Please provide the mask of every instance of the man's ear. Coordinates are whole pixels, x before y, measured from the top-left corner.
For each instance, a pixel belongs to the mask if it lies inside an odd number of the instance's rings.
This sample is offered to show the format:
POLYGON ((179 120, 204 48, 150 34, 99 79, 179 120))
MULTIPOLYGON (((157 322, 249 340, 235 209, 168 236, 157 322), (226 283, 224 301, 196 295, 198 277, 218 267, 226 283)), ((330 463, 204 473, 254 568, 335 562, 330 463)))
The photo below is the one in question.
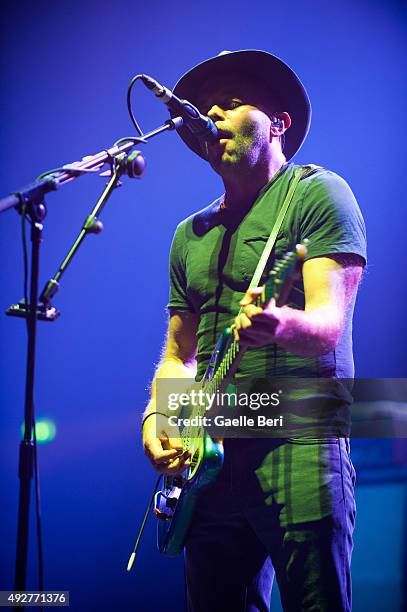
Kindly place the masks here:
POLYGON ((290 115, 286 112, 276 112, 271 119, 270 132, 271 137, 278 137, 282 136, 287 129, 291 126, 291 119, 290 115))

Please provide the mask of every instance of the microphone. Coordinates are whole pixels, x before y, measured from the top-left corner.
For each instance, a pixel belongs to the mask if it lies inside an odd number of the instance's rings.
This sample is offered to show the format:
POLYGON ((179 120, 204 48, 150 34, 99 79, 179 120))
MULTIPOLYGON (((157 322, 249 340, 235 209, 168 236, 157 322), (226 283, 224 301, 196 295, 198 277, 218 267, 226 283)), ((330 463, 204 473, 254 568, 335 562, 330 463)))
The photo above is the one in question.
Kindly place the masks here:
POLYGON ((219 132, 213 121, 208 117, 200 113, 198 109, 187 100, 182 100, 172 93, 172 91, 158 83, 155 79, 147 75, 141 75, 141 79, 145 86, 149 89, 172 111, 183 118, 185 126, 198 138, 210 142, 219 139, 219 132))

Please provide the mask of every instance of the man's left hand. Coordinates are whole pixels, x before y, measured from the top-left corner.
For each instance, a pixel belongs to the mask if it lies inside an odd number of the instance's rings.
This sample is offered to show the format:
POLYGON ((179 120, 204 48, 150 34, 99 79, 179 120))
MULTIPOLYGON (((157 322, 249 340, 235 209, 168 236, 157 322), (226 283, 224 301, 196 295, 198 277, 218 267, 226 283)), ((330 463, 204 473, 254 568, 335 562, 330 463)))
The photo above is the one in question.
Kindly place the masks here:
POLYGON ((244 311, 236 317, 232 327, 236 338, 241 345, 249 347, 260 347, 271 343, 276 342, 276 337, 282 325, 283 314, 282 316, 283 309, 276 306, 274 298, 265 305, 264 309, 256 305, 257 298, 261 295, 263 288, 259 287, 247 291, 240 303, 244 311))

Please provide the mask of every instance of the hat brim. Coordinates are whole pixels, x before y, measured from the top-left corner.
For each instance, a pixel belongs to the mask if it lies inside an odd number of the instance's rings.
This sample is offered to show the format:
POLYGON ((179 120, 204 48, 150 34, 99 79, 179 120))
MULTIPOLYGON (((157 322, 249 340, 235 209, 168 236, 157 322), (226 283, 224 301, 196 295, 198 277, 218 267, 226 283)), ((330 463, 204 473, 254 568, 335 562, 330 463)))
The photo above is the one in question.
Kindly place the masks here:
MULTIPOLYGON (((281 110, 289 113, 292 121, 290 128, 285 132, 285 140, 284 153, 288 161, 298 152, 308 134, 311 118, 311 104, 305 88, 293 70, 279 58, 267 52, 258 50, 243 50, 233 52, 228 52, 209 59, 197 65, 184 74, 177 82, 173 91, 175 95, 182 99, 186 99, 199 107, 199 95, 204 83, 206 91, 211 79, 223 78, 230 74, 236 74, 264 83, 265 91, 276 93, 283 106, 281 110)), ((185 144, 201 157, 205 158, 200 141, 183 125, 178 131, 185 144)))

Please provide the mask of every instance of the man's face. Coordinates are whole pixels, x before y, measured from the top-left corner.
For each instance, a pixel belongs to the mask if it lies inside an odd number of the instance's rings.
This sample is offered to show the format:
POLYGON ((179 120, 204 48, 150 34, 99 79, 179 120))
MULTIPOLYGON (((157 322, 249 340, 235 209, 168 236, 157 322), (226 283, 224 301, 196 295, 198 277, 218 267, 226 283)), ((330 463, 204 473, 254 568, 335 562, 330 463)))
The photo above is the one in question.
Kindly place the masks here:
POLYGON ((220 134, 220 139, 208 145, 208 160, 215 171, 224 176, 239 169, 243 171, 252 168, 261 161, 267 159, 270 151, 270 118, 266 113, 266 109, 251 83, 240 80, 237 87, 235 79, 211 87, 211 93, 207 95, 202 94, 199 106, 201 111, 209 116, 215 122, 220 134))

